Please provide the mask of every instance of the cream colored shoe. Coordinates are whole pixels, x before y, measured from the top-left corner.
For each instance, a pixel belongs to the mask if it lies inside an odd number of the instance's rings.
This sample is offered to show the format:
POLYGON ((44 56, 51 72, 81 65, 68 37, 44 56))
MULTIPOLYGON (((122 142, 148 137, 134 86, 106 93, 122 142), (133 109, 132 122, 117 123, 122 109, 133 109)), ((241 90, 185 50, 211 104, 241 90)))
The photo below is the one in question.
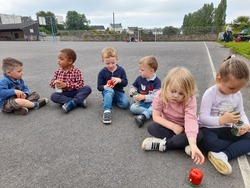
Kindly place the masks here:
POLYGON ((222 152, 217 153, 215 152, 208 152, 208 158, 209 160, 217 170, 219 172, 222 174, 227 175, 231 173, 232 172, 232 168, 230 164, 228 162, 228 158, 226 154, 222 152))

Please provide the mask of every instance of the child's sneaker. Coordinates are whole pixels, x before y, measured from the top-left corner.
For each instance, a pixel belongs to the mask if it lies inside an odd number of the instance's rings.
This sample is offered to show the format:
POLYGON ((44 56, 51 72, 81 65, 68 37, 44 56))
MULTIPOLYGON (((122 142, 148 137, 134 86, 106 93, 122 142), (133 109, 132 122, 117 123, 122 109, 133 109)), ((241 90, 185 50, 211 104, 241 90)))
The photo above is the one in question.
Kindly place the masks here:
POLYGON ((103 113, 103 123, 108 124, 112 123, 111 122, 111 111, 109 110, 105 110, 103 113))
POLYGON ((217 170, 219 172, 222 174, 227 175, 231 173, 232 172, 232 168, 230 164, 228 162, 228 158, 226 154, 222 152, 217 153, 215 152, 208 152, 208 158, 209 160, 214 166, 217 170))
POLYGON ((142 144, 142 149, 145 150, 149 151, 151 150, 155 150, 163 152, 166 150, 166 138, 162 139, 157 138, 153 137, 149 137, 145 139, 142 144))
POLYGON ((36 108, 35 106, 34 109, 37 109, 44 106, 48 103, 49 103, 49 100, 46 98, 42 98, 40 99, 36 102, 37 104, 36 108))
POLYGON ((185 148, 185 153, 189 156, 191 156, 191 149, 190 145, 187 145, 185 148))
POLYGON ((68 101, 70 102, 65 103, 62 107, 63 111, 66 113, 67 113, 77 107, 76 103, 72 100, 68 101))
POLYGON ((146 120, 146 116, 144 114, 140 114, 140 115, 135 116, 135 120, 137 125, 139 126, 137 127, 142 127, 144 124, 146 120))
POLYGON ((28 114, 28 110, 29 112, 28 108, 24 107, 19 108, 21 109, 15 110, 14 109, 14 113, 18 115, 24 115, 28 114))
POLYGON ((79 105, 79 106, 83 108, 87 108, 87 102, 85 98, 79 105))

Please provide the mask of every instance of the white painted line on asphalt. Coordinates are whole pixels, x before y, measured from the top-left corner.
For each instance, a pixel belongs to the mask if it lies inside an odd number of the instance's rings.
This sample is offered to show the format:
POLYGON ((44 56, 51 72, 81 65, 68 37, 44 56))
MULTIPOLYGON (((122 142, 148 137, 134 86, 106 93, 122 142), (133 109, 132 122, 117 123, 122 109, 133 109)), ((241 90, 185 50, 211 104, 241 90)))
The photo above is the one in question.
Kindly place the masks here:
MULTIPOLYGON (((250 188, 250 169, 248 161, 245 155, 242 156, 237 158, 238 162, 240 168, 244 183, 246 188, 250 188)), ((204 41, 204 45, 205 45, 209 60, 209 61, 212 71, 214 78, 216 77, 216 73, 214 65, 210 54, 207 46, 205 42, 204 41)))
POLYGON ((209 61, 212 71, 214 79, 216 76, 216 71, 212 60, 207 46, 205 42, 204 41, 204 45, 205 45, 209 60, 209 61))
POLYGON ((244 183, 246 188, 250 188, 250 169, 248 161, 245 155, 244 155, 240 157, 238 157, 238 161, 241 171, 241 175, 242 173, 244 183))

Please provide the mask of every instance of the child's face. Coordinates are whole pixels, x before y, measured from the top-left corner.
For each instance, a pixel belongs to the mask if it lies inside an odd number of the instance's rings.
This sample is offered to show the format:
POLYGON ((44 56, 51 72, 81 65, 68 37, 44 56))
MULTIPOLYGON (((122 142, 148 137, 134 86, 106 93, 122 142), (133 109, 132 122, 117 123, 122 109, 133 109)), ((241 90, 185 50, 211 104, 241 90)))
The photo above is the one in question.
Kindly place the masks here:
POLYGON ((233 94, 237 93, 240 89, 244 87, 246 83, 244 82, 246 81, 242 80, 231 79, 228 81, 223 81, 219 79, 217 79, 217 86, 220 92, 225 95, 233 94))
POLYGON ((71 59, 68 59, 67 55, 65 53, 61 52, 59 52, 58 55, 58 64, 61 68, 66 69, 70 67, 71 67, 72 63, 73 63, 71 59))
POLYGON ((117 63, 117 59, 118 58, 114 57, 105 58, 105 56, 102 60, 102 61, 104 65, 108 70, 112 72, 116 69, 117 63))
POLYGON ((140 68, 139 72, 141 77, 148 79, 153 77, 154 73, 154 69, 150 67, 150 66, 145 63, 141 63, 140 65, 139 63, 139 68, 140 68))
POLYGON ((173 86, 169 86, 167 89, 167 96, 168 100, 172 103, 179 103, 183 101, 184 97, 184 91, 178 87, 173 86))
POLYGON ((15 80, 20 79, 22 78, 23 72, 23 67, 21 66, 15 66, 13 70, 11 72, 10 70, 6 72, 7 76, 8 76, 13 79, 15 80))

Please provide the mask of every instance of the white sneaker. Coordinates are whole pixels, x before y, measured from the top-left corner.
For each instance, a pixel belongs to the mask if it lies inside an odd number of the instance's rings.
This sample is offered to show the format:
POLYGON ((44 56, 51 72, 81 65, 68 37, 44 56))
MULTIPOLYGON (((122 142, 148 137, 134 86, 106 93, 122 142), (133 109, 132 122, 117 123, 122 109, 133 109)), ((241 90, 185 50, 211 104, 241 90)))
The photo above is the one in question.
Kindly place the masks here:
POLYGON ((166 138, 162 139, 157 138, 153 137, 149 137, 145 139, 142 144, 142 149, 145 150, 155 150, 163 152, 166 150, 166 138))
POLYGON ((246 155, 250 156, 250 152, 246 154, 246 155))
POLYGON ((190 145, 187 145, 185 148, 185 153, 189 156, 191 156, 191 149, 190 145))
POLYGON ((208 158, 209 160, 214 166, 217 170, 219 172, 222 174, 227 175, 231 173, 232 172, 232 168, 230 164, 228 162, 228 158, 226 154, 222 152, 217 153, 215 152, 208 152, 208 158))

